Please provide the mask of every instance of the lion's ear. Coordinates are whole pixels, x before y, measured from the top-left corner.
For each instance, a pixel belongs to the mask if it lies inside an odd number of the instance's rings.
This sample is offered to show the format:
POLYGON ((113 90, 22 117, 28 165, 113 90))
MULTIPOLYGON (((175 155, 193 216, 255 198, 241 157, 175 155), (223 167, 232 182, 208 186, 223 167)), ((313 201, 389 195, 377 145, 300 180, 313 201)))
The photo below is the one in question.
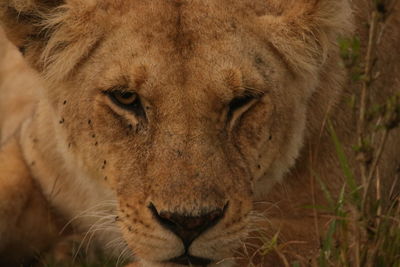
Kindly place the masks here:
POLYGON ((20 50, 25 51, 25 58, 29 64, 43 74, 44 79, 60 80, 68 76, 80 60, 84 59, 91 49, 93 49, 103 34, 104 30, 111 25, 107 22, 107 10, 99 4, 103 1, 91 0, 0 0, 0 22, 4 29, 8 37, 20 50))
POLYGON ((336 45, 338 37, 352 33, 353 30, 352 11, 348 0, 272 0, 268 2, 270 12, 258 18, 261 23, 264 33, 268 40, 286 59, 289 64, 295 69, 307 73, 315 74, 315 71, 324 63, 326 56, 332 53, 332 49, 337 49, 336 45))
POLYGON ((62 5, 65 2, 61 0, 3 0, 0 4, 0 19, 1 25, 4 29, 8 38, 18 47, 22 50, 31 41, 38 41, 40 39, 45 37, 44 25, 43 20, 53 12, 58 7, 62 5))

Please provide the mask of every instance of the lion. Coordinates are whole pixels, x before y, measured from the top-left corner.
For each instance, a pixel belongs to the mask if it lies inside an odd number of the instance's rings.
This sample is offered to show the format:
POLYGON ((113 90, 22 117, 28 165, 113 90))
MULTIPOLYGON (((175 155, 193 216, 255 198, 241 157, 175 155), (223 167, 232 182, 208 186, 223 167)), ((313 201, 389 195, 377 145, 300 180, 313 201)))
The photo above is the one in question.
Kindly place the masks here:
MULTIPOLYGON (((314 219, 304 205, 324 202, 323 194, 312 186, 311 172, 320 173, 328 188, 336 192, 341 188, 341 173, 334 147, 325 126, 329 117, 344 145, 350 151, 354 141, 355 119, 346 99, 353 89, 346 86, 346 72, 337 43, 339 37, 352 35, 354 28, 365 38, 367 29, 362 28, 367 12, 366 1, 326 0, 154 0, 134 1, 112 0, 0 0, 0 21, 8 40, 3 35, 0 45, 0 262, 7 265, 29 263, 35 254, 52 248, 69 226, 79 233, 91 233, 90 239, 108 253, 121 253, 139 266, 235 266, 235 252, 253 228, 260 202, 275 204, 278 208, 267 215, 271 229, 279 229, 287 240, 306 241, 298 250, 305 258, 317 252, 319 236, 313 229, 314 219), (107 247, 114 242, 119 243, 115 249, 107 247)), ((391 53, 400 43, 400 22, 394 15, 386 34, 382 36, 384 48, 382 66, 385 82, 376 98, 377 102, 399 88, 399 81, 394 74, 399 72, 400 55, 391 53)), ((381 173, 384 178, 393 177, 400 163, 400 140, 398 132, 391 132, 381 173)), ((316 224, 325 225, 323 218, 316 224)))

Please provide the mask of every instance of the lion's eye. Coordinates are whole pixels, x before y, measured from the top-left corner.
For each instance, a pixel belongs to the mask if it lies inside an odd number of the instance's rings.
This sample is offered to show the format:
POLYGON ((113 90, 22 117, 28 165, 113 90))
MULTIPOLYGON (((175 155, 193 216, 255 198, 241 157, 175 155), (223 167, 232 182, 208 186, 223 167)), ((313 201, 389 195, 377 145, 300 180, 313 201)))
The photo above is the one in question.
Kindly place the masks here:
POLYGON ((250 108, 250 107, 261 97, 250 94, 246 95, 234 98, 229 104, 229 108, 227 116, 227 120, 229 121, 236 120, 236 118, 242 114, 250 108))
POLYGON ((134 112, 137 116, 140 116, 145 117, 145 113, 141 103, 140 98, 137 94, 133 92, 115 91, 111 91, 107 92, 108 96, 112 101, 115 104, 121 108, 134 112))
POLYGON ((115 91, 116 92, 112 92, 112 95, 119 104, 128 106, 134 104, 135 100, 136 102, 137 97, 136 93, 129 92, 125 92, 115 91))

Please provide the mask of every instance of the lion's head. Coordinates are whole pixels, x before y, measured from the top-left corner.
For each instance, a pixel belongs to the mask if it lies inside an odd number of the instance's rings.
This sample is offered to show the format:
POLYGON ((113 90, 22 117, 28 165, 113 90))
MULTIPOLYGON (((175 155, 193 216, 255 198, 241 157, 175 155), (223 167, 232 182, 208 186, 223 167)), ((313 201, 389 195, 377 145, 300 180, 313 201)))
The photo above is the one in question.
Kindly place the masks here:
POLYGON ((44 80, 43 101, 49 105, 54 113, 50 115, 66 158, 72 159, 95 181, 111 188, 119 200, 119 222, 126 241, 142 262, 204 265, 230 257, 248 231, 249 217, 255 196, 261 195, 293 165, 301 147, 306 123, 307 102, 317 87, 319 74, 327 57, 337 57, 334 41, 347 25, 349 8, 345 1, 304 0, 300 1, 232 0, 154 0, 135 1, 109 0, 23 1, 10 0, 1 2, 1 17, 9 37, 22 50, 30 64, 40 72, 44 80))

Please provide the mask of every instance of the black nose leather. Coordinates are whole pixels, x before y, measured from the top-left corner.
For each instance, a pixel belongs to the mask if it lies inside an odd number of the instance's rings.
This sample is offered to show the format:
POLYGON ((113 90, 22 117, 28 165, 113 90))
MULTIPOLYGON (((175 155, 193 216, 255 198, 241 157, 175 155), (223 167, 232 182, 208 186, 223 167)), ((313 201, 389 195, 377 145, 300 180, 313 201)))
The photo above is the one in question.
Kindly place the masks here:
POLYGON ((187 249, 193 241, 205 231, 210 228, 217 224, 222 218, 227 208, 227 206, 223 209, 217 209, 211 212, 206 213, 198 216, 189 216, 177 213, 173 213, 166 211, 157 211, 156 207, 150 203, 149 208, 158 222, 164 227, 168 229, 177 235, 183 242, 187 249))

